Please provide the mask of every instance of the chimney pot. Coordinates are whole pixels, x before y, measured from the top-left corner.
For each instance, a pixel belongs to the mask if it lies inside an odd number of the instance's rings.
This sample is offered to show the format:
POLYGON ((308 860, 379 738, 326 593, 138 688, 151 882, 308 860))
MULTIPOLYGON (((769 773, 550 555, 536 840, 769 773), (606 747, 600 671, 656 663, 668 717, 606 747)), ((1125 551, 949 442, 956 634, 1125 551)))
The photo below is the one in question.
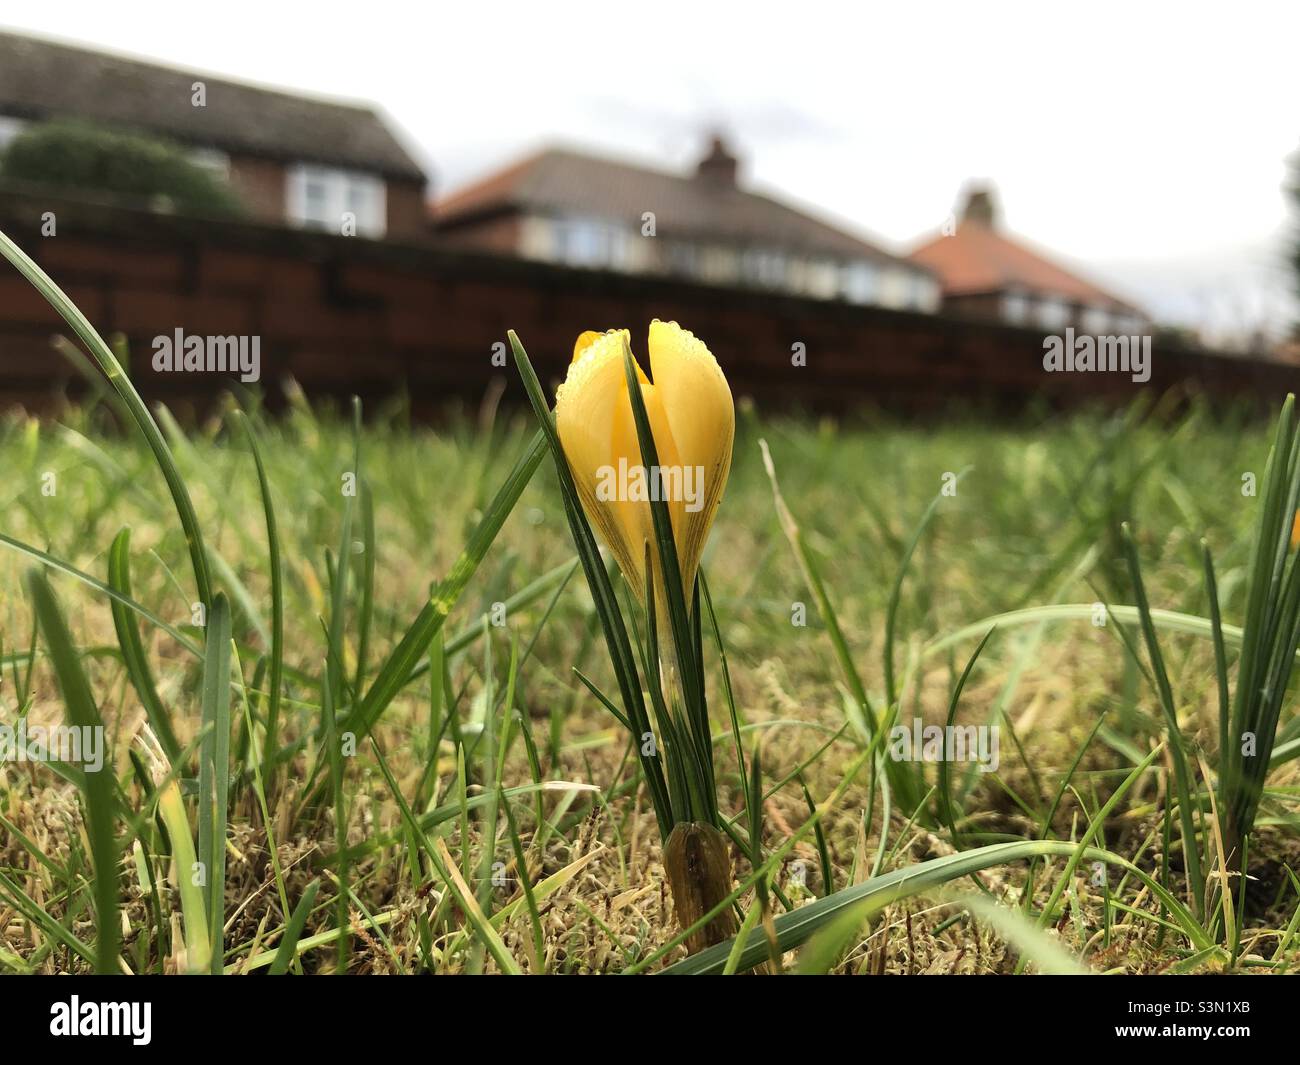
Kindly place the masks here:
POLYGON ((968 193, 962 215, 962 221, 981 225, 989 229, 997 228, 998 212, 992 186, 979 185, 971 188, 968 193))
POLYGON ((720 185, 733 187, 737 184, 738 160, 729 150, 721 135, 713 135, 708 153, 697 164, 696 177, 703 179, 713 181, 720 185))

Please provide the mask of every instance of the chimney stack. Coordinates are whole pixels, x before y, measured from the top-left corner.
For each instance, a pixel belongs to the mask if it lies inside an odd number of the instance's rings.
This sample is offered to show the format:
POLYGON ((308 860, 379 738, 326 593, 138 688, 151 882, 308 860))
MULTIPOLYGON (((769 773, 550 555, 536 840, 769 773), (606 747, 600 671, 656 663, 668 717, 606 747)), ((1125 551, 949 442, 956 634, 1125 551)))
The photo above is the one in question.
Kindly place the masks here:
POLYGON ((737 183, 738 160, 728 149, 721 135, 714 135, 711 142, 710 150, 698 163, 696 173, 697 178, 714 182, 720 186, 734 187, 737 183))
POLYGON ((997 228, 998 212, 992 187, 987 185, 970 186, 962 214, 962 223, 974 223, 989 229, 997 228))

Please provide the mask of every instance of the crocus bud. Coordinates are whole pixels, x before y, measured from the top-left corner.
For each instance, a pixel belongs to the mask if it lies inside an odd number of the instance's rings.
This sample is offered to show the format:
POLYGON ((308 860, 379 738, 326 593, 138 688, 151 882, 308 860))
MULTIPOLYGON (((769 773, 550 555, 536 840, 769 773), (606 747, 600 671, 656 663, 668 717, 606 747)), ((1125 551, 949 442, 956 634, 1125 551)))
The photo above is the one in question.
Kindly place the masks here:
MULTIPOLYGON (((628 330, 583 333, 578 339, 568 374, 556 397, 555 424, 587 515, 639 599, 645 595, 645 543, 655 543, 649 500, 659 497, 668 504, 686 601, 689 605, 699 561, 728 477, 733 447, 735 419, 731 393, 719 365, 705 344, 675 324, 654 320, 649 329, 650 379, 637 364, 636 370, 657 451, 658 467, 650 471, 643 466, 622 357, 631 340, 628 330)), ((657 600, 664 594, 658 552, 651 550, 657 600)))

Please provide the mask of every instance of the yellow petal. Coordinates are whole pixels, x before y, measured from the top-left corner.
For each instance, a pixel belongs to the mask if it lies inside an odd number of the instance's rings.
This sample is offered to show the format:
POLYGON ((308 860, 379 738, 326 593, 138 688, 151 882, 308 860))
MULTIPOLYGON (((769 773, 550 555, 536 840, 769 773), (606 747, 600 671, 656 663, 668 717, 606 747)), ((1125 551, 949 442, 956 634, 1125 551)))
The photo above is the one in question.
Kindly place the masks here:
POLYGON ((585 350, 593 343, 605 335, 597 331, 588 330, 581 333, 575 342, 572 361, 577 361, 582 355, 585 350))
POLYGON ((649 331, 649 358, 654 388, 661 399, 676 452, 676 460, 688 474, 685 483, 693 485, 696 492, 675 511, 675 534, 685 592, 689 601, 698 564, 729 475, 734 441, 735 416, 733 398, 721 369, 706 345, 674 322, 653 321, 649 331), (701 474, 703 483, 692 479, 701 474))
MULTIPOLYGON (((638 598, 644 600, 644 559, 646 542, 652 545, 650 554, 661 622, 665 615, 662 568, 655 540, 652 511, 648 499, 629 503, 617 512, 624 536, 636 556, 635 577, 639 580, 634 586, 638 598)), ((661 470, 681 470, 681 462, 669 428, 669 421, 660 390, 652 384, 644 383, 640 387, 655 446, 657 464, 661 470)), ((643 468, 640 445, 630 401, 625 389, 615 422, 615 454, 626 459, 628 469, 643 468)), ((671 495, 666 500, 674 533, 674 541, 680 552, 684 501, 671 495)), ((628 580, 635 578, 633 572, 625 569, 628 580)), ((645 380, 638 365, 638 376, 645 380)))
MULTIPOLYGON (((657 322, 651 328, 651 362, 660 367, 652 384, 639 365, 635 367, 656 448, 661 484, 672 488, 667 499, 688 602, 701 552, 729 471, 735 416, 725 378, 705 346, 677 326, 657 322)), ((586 513, 639 598, 643 598, 645 544, 654 540, 650 503, 628 496, 626 474, 648 476, 642 465, 640 449, 626 383, 622 356, 630 335, 624 330, 601 334, 588 332, 579 336, 566 381, 558 393, 555 412, 558 431, 586 513)), ((657 551, 650 551, 660 615, 664 609, 663 582, 657 551)))
POLYGON ((628 337, 627 331, 611 331, 583 344, 580 336, 566 379, 557 394, 555 408, 556 426, 586 514, 634 588, 642 587, 641 549, 626 530, 638 524, 634 504, 625 500, 598 500, 597 490, 603 469, 618 469, 620 455, 627 457, 624 425, 630 413, 623 363, 623 346, 628 337))

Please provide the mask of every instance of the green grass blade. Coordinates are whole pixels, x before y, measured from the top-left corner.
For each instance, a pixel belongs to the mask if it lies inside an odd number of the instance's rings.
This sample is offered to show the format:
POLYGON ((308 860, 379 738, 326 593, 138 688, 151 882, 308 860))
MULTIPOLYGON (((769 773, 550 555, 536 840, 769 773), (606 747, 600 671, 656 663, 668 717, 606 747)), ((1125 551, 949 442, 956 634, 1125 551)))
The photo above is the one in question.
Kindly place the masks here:
MULTIPOLYGON (((114 815, 117 808, 113 763, 110 753, 102 749, 103 765, 96 771, 83 772, 85 815, 94 869, 94 893, 97 932, 95 966, 97 973, 110 974, 117 971, 120 945, 118 849, 114 829, 114 815)), ((28 574, 27 583, 52 662, 66 711, 68 724, 80 730, 98 730, 101 744, 106 746, 107 734, 62 612, 48 580, 40 570, 32 569, 28 574)))
POLYGON ((434 636, 441 631, 450 612, 460 597, 547 451, 545 436, 538 431, 488 507, 459 558, 380 668, 360 704, 342 727, 361 738, 367 735, 385 709, 408 682, 427 651, 434 636))
POLYGON ((1178 797, 1180 826, 1188 879, 1196 905, 1196 916, 1205 917, 1205 883, 1201 870, 1202 841, 1195 825, 1192 794, 1193 786, 1183 739, 1177 716, 1177 709, 1151 614, 1135 543, 1129 525, 1122 525, 1121 535, 1143 632, 1162 710, 1165 716, 1170 754, 1173 762, 1178 797))
MULTIPOLYGON (((921 658, 927 659, 967 640, 978 637, 992 626, 1002 629, 1047 622, 1092 620, 1096 607, 1094 603, 1070 603, 1020 609, 986 617, 931 640, 920 651, 921 658)), ((1149 615, 1156 630, 1192 635, 1204 639, 1213 639, 1213 627, 1210 618, 1151 607, 1149 615)), ((1108 615, 1125 624, 1137 625, 1141 624, 1141 613, 1136 606, 1107 606, 1108 615)), ((1223 623, 1222 633, 1226 646, 1242 647, 1243 631, 1241 627, 1223 623)), ((1300 663, 1300 649, 1293 656, 1300 663)))
POLYGON ((284 591, 280 540, 271 487, 259 444, 250 418, 241 410, 236 417, 242 427, 254 460, 266 525, 272 609, 270 657, 263 764, 268 774, 274 771, 273 755, 279 746, 278 728, 283 684, 284 634, 284 591))
MULTIPOLYGON (((21 885, 0 872, 0 900, 38 928, 45 937, 60 944, 90 964, 97 966, 99 959, 96 949, 85 943, 55 919, 34 899, 23 890, 21 885)), ((110 973, 119 971, 114 967, 110 973)))
POLYGON ((320 887, 320 879, 314 879, 308 885, 298 903, 295 907, 288 922, 268 971, 270 975, 284 975, 296 957, 297 948, 320 887))
MULTIPOLYGON (((708 757, 711 753, 707 712, 703 705, 703 681, 692 638, 692 625, 689 617, 668 503, 660 494, 649 502, 655 542, 652 547, 659 559, 669 627, 690 729, 699 756, 708 757)), ((625 336, 623 344, 623 359, 625 378, 644 471, 659 469, 657 449, 629 344, 625 336)), ((716 800, 710 787, 706 798, 708 809, 693 811, 692 819, 717 823, 716 800)), ((700 774, 712 780, 711 756, 710 765, 699 765, 700 774)), ((647 609, 651 608, 654 596, 647 596, 647 609)))
POLYGON ((182 647, 196 658, 202 658, 202 649, 180 631, 144 606, 115 588, 49 554, 4 534, 0 532, 0 543, 52 569, 70 576, 107 597, 115 603, 128 609, 168 634, 182 647))
POLYGON ((161 431, 115 355, 83 314, 44 271, 5 234, 0 230, 0 252, 30 282, 61 316, 88 350, 124 402, 158 463, 176 508, 188 546, 200 603, 211 605, 212 591, 201 528, 186 486, 161 431))
MULTIPOLYGON (((124 605, 116 600, 111 600, 110 604, 114 625, 128 676, 140 699, 153 729, 169 759, 175 760, 181 748, 171 724, 170 716, 158 694, 136 619, 124 605)), ((109 584, 127 598, 131 597, 130 566, 130 528, 123 526, 110 546, 108 568, 109 584)))
POLYGON ((805 542, 801 528, 787 504, 781 491, 771 454, 766 441, 760 440, 760 449, 782 529, 794 552, 806 584, 816 599, 819 611, 828 630, 837 660, 848 684, 873 734, 878 726, 876 715, 840 627, 837 615, 831 604, 811 551, 805 542))
POLYGON ((228 601, 219 592, 207 617, 204 663, 201 686, 202 722, 207 730, 200 748, 199 799, 199 858, 205 873, 205 910, 211 937, 211 972, 219 975, 223 960, 223 943, 226 836, 230 774, 229 753, 231 716, 230 703, 231 688, 230 679, 231 616, 228 601))
POLYGON ((1090 975, 1093 971, 1062 946, 1060 941, 1036 925, 1017 910, 975 892, 961 896, 961 905, 993 927, 996 932, 1019 953, 1022 959, 1033 963, 1040 973, 1055 975, 1090 975))
POLYGON ((1213 562, 1208 543, 1201 541, 1206 592, 1209 606, 1214 651, 1219 710, 1219 786, 1221 795, 1232 794, 1227 780, 1232 762, 1227 750, 1232 745, 1229 729, 1230 704, 1228 668, 1217 582, 1213 562))
MULTIPOLYGON (((1194 945, 1199 949, 1209 945, 1190 914, 1146 874, 1120 855, 1098 848, 1086 847, 1081 851, 1071 842, 1041 840, 992 844, 891 871, 817 900, 774 919, 780 948, 783 952, 802 945, 816 933, 842 917, 854 906, 887 904, 922 894, 985 869, 1029 858, 1072 855, 1122 866, 1183 912, 1180 924, 1192 939, 1193 929, 1200 934, 1194 945)), ((722 973, 732 949, 732 940, 706 949, 665 969, 663 975, 713 975, 722 973)), ((767 956, 767 946, 752 937, 741 953, 738 970, 744 970, 762 962, 767 956)))
POLYGON ((361 691, 365 680, 374 605, 374 589, 376 560, 375 551, 376 541, 373 497, 368 483, 361 485, 360 498, 361 506, 362 564, 359 579, 360 602, 358 610, 358 628, 355 672, 352 684, 354 690, 361 691))
POLYGON ((372 736, 371 746, 384 779, 399 808, 402 818, 411 834, 428 857, 442 880, 486 948, 504 972, 511 975, 521 975, 522 970, 494 927, 482 912, 454 864, 449 864, 418 823, 379 748, 372 736))
MULTIPOLYGON (((899 566, 886 611, 885 633, 883 655, 887 700, 891 706, 898 701, 895 679, 894 652, 895 635, 903 585, 915 551, 936 513, 943 496, 941 492, 933 497, 923 514, 905 548, 899 566)), ((958 473, 953 483, 959 482, 970 471, 968 467, 958 473)))
MULTIPOLYGON (((960 849, 961 845, 955 819, 950 783, 949 760, 945 758, 939 761, 939 793, 942 800, 942 813, 951 835, 953 846, 960 849)), ((951 695, 946 722, 947 729, 951 730, 954 725, 957 711, 964 688, 982 652, 996 630, 991 628, 985 635, 970 657, 951 695)))
POLYGON ((158 811, 171 843, 172 855, 181 903, 187 972, 195 974, 207 973, 211 967, 211 938, 209 934, 205 889, 197 882, 196 871, 200 868, 190 825, 178 783, 172 778, 158 784, 158 811))

